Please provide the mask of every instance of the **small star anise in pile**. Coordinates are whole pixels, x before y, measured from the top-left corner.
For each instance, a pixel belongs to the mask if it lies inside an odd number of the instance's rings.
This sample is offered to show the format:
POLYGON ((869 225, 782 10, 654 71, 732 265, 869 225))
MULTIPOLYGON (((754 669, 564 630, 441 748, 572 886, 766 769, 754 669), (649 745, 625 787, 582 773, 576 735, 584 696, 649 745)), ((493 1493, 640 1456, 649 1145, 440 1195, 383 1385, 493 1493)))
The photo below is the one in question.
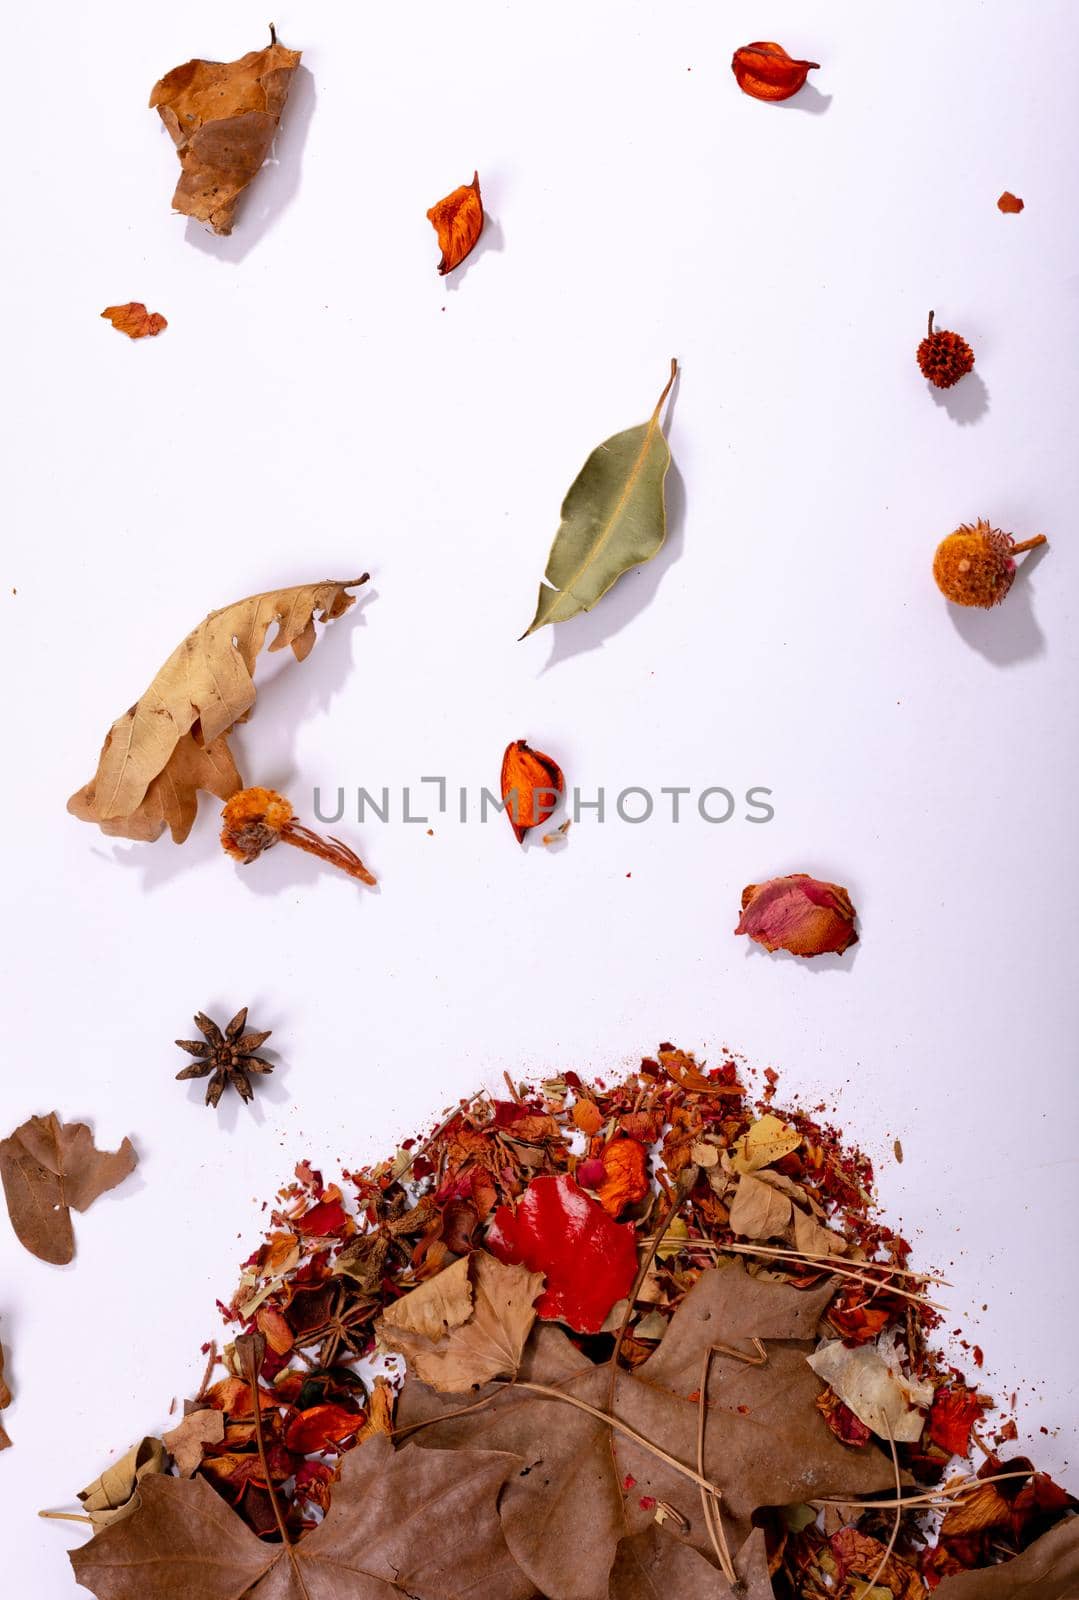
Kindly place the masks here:
POLYGON ((198 1059, 176 1074, 178 1080, 200 1078, 212 1073, 206 1096, 206 1104, 216 1107, 226 1087, 230 1083, 245 1101, 252 1101, 254 1092, 247 1073, 267 1074, 274 1070, 271 1064, 253 1054, 270 1036, 271 1031, 243 1033, 248 1011, 246 1006, 234 1016, 223 1032, 217 1024, 201 1012, 195 1015, 194 1022, 204 1036, 205 1042, 177 1039, 176 1044, 198 1059))

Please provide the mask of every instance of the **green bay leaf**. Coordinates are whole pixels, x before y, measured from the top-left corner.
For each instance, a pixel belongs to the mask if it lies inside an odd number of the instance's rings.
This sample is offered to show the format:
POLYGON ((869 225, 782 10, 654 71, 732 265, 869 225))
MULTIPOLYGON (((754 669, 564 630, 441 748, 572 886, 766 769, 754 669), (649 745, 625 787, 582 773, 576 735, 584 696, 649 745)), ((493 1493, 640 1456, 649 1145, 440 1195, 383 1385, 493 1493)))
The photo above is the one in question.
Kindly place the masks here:
POLYGON ((548 623, 560 622, 591 608, 623 573, 655 557, 666 537, 664 482, 672 458, 660 424, 661 411, 677 375, 677 363, 672 359, 670 377, 648 422, 616 434, 593 450, 565 497, 561 511, 561 521, 550 552, 534 618, 522 639, 548 623))

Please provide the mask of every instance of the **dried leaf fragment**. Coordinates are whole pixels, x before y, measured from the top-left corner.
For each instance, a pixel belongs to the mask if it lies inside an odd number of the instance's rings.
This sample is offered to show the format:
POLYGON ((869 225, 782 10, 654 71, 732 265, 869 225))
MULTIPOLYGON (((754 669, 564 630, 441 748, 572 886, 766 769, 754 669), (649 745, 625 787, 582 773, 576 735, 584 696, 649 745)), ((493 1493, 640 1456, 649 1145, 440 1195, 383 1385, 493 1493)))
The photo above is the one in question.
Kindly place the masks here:
POLYGON ((896 1442, 916 1442, 921 1436, 926 1421, 918 1407, 928 1407, 933 1401, 933 1385, 919 1382, 904 1375, 893 1335, 883 1334, 875 1345, 863 1345, 852 1349, 839 1340, 826 1341, 807 1361, 810 1366, 832 1389, 862 1423, 883 1439, 891 1438, 896 1442))
POLYGON ((162 1439, 147 1436, 78 1494, 78 1499, 96 1527, 105 1527, 132 1514, 137 1505, 136 1492, 146 1477, 166 1473, 168 1457, 162 1439))
POLYGON ((549 755, 534 750, 523 740, 516 740, 507 747, 503 757, 500 781, 501 795, 510 824, 519 843, 523 842, 526 832, 545 823, 557 808, 565 787, 564 776, 560 767, 549 755))
POLYGON ((762 101, 779 102, 790 98, 804 87, 809 71, 819 68, 820 63, 792 58, 784 48, 775 42, 758 41, 737 49, 732 59, 732 69, 739 87, 747 95, 762 101))
POLYGON ((225 1417, 222 1411, 212 1408, 204 1408, 190 1412, 174 1429, 164 1433, 162 1442, 173 1458, 181 1477, 190 1477, 200 1465, 207 1445, 216 1445, 223 1441, 225 1433, 225 1417))
POLYGON ((108 835, 146 841, 157 840, 168 825, 175 843, 185 840, 195 819, 200 788, 224 801, 244 787, 226 739, 232 727, 250 716, 257 697, 252 674, 271 625, 278 624, 269 652, 290 647, 297 661, 304 661, 316 642, 315 618, 324 623, 341 617, 356 600, 347 590, 366 582, 367 574, 356 580, 330 580, 259 594, 210 613, 174 650, 139 700, 114 722, 105 739, 94 778, 69 799, 67 810, 80 819, 96 823, 108 835))
POLYGON ((174 210, 209 224, 217 235, 231 233, 237 200, 262 166, 270 150, 301 54, 279 44, 271 29, 271 46, 228 63, 194 59, 172 70, 155 85, 148 105, 157 110, 177 149, 182 171, 172 202, 174 210))
POLYGON ((0 1144, 0 1172, 11 1223, 22 1245, 40 1259, 59 1266, 73 1260, 75 1247, 70 1208, 83 1212, 101 1195, 121 1183, 133 1170, 138 1160, 130 1140, 125 1138, 117 1152, 100 1152, 95 1146, 90 1128, 83 1123, 63 1124, 55 1112, 31 1118, 0 1144))
POLYGON ((672 457, 660 424, 661 413, 679 370, 673 358, 669 377, 648 422, 618 433, 592 451, 570 488, 562 504, 560 525, 551 547, 534 617, 522 639, 546 624, 560 622, 590 609, 625 572, 655 557, 666 537, 665 480, 672 457))
MULTIPOLYGON (((5 1361, 3 1347, 0 1343, 0 1411, 6 1409, 11 1403, 12 1395, 9 1387, 5 1379, 4 1370, 5 1361)), ((0 1424, 0 1451, 10 1447, 12 1443, 1 1421, 0 1424)))
POLYGON ((102 318, 109 320, 114 328, 134 339, 157 335, 168 326, 167 320, 159 312, 149 313, 144 303, 138 302, 130 302, 125 304, 107 307, 101 314, 102 318))
POLYGON ((858 941, 854 927, 856 913, 847 890, 841 886, 816 879, 807 874, 798 873, 747 886, 742 895, 742 915, 734 933, 745 934, 771 952, 781 949, 806 958, 828 953, 841 954, 858 941))
POLYGON ((734 1232, 750 1239, 767 1239, 781 1236, 791 1221, 793 1207, 790 1199, 767 1183, 748 1173, 741 1176, 730 1210, 730 1226, 734 1232))
POLYGON ((1002 193, 997 202, 998 209, 1004 214, 1018 214, 1024 210, 1024 201, 1007 190, 1002 193))
POLYGON ((518 1264, 505 1264, 482 1250, 453 1264, 390 1307, 377 1324, 381 1344, 404 1355, 413 1374, 439 1392, 460 1394, 498 1377, 515 1377, 536 1315, 535 1301, 545 1286, 543 1275, 518 1264))
POLYGON ((730 1164, 734 1172, 750 1174, 770 1165, 798 1148, 803 1138, 794 1127, 785 1123, 769 1111, 754 1121, 734 1146, 730 1164))
POLYGON ((438 267, 439 274, 444 275, 455 269, 470 253, 478 241, 483 227, 484 215, 477 171, 471 183, 460 187, 430 208, 426 214, 436 231, 442 254, 438 267))
POLYGON ((1079 1517, 1073 1516, 1061 1522, 1037 1539, 1023 1552, 1002 1564, 945 1578, 936 1591, 937 1600, 1072 1600, 1079 1591, 1079 1517))

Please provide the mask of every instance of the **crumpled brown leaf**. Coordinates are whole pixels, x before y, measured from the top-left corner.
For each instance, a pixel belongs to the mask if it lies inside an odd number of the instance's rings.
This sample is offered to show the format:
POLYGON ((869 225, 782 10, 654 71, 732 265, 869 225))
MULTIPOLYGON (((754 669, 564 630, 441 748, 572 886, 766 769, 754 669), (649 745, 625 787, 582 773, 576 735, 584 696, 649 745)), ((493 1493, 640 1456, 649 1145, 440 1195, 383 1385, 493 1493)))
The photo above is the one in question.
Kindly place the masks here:
POLYGON ((482 1451, 395 1450, 388 1440, 378 1436, 346 1455, 327 1519, 299 1543, 288 1547, 260 1540, 203 1478, 154 1477, 143 1482, 135 1512, 69 1554, 77 1581, 102 1600, 286 1600, 432 1600, 471 1596, 475 1600, 528 1600, 533 1591, 509 1562, 495 1506, 501 1486, 520 1466, 513 1456, 482 1451))
POLYGON ((750 1239, 768 1239, 780 1236, 791 1222, 793 1209, 790 1198, 751 1174, 745 1174, 740 1177, 730 1209, 730 1226, 735 1233, 750 1239))
POLYGON ((63 1124, 54 1111, 45 1116, 33 1116, 0 1144, 0 1172, 10 1219, 19 1241, 37 1258, 56 1265, 72 1261, 76 1249, 69 1208, 84 1212, 101 1195, 121 1183, 137 1165, 137 1154, 127 1137, 116 1152, 101 1152, 95 1147, 91 1130, 83 1123, 63 1124))
POLYGON ((1079 1593, 1079 1516, 1072 1516, 1061 1522, 1039 1538, 1018 1556, 999 1565, 945 1578, 935 1592, 935 1600, 1074 1600, 1079 1593))
POLYGON ((366 581, 367 574, 355 580, 330 580, 259 594, 210 613, 175 649, 139 700, 114 722, 105 739, 94 778, 69 799, 67 810, 80 819, 94 822, 108 835, 144 841, 155 841, 168 825, 175 843, 185 840, 194 822, 200 788, 225 801, 244 787, 226 738, 237 722, 247 721, 256 701, 253 671, 271 625, 278 624, 269 652, 290 647, 297 661, 304 661, 316 642, 315 618, 324 623, 342 616, 356 600, 347 590, 366 581))
POLYGON ((731 1589, 712 1564, 688 1545, 661 1530, 654 1524, 644 1532, 621 1542, 611 1574, 609 1600, 718 1600, 737 1595, 737 1600, 774 1600, 763 1531, 755 1528, 734 1561, 742 1586, 736 1591, 731 1589))
POLYGON ((177 1426, 163 1435, 163 1443, 172 1457, 181 1476, 190 1477, 200 1465, 207 1445, 221 1443, 225 1433, 225 1417, 221 1409, 205 1408, 189 1412, 177 1426))
POLYGON ((151 1436, 145 1438, 77 1494, 78 1498, 95 1527, 106 1527, 131 1515, 137 1506, 139 1486, 149 1477, 166 1473, 168 1461, 167 1454, 161 1439, 151 1436))
MULTIPOLYGON (((5 1381, 4 1370, 4 1348, 0 1344, 0 1412, 10 1405, 12 1397, 10 1389, 5 1381)), ((0 1450, 11 1447, 12 1442, 1 1422, 0 1425, 0 1450)))
POLYGON ((182 171, 172 202, 174 210, 209 224, 217 235, 231 233, 238 197, 256 175, 269 153, 301 54, 279 44, 273 34, 270 46, 229 63, 195 59, 172 70, 155 85, 148 105, 157 110, 177 148, 182 171))
POLYGON ((536 1317, 534 1301, 544 1288, 544 1276, 521 1265, 505 1265, 484 1251, 464 1257, 392 1305, 376 1326, 381 1344, 405 1355, 410 1371, 439 1392, 460 1394, 500 1376, 511 1376, 518 1370, 524 1346, 536 1317))
POLYGON ((109 320, 114 328, 134 339, 157 335, 168 326, 167 320, 159 313, 149 313, 144 303, 138 302, 130 302, 125 304, 107 307, 101 314, 102 318, 109 320))
MULTIPOLYGON (((885 1488, 894 1481, 891 1462, 876 1448, 853 1453, 833 1437, 814 1403, 822 1387, 805 1362, 811 1340, 834 1285, 806 1292, 751 1277, 739 1266, 704 1271, 675 1314, 655 1354, 633 1371, 616 1373, 613 1415, 684 1463, 695 1462, 702 1358, 712 1345, 736 1346, 750 1352, 753 1337, 767 1341, 768 1362, 756 1367, 720 1353, 711 1362, 705 1455, 705 1472, 723 1491, 722 1514, 732 1549, 745 1544, 756 1509, 829 1495, 862 1494, 885 1488)), ((688 1527, 687 1543, 712 1562, 697 1486, 641 1446, 570 1404, 523 1388, 525 1382, 541 1383, 603 1410, 607 1409, 610 1367, 593 1365, 558 1328, 538 1323, 528 1341, 516 1385, 495 1385, 479 1392, 489 1403, 466 1412, 411 1376, 403 1387, 395 1422, 399 1430, 426 1423, 414 1436, 419 1448, 490 1448, 520 1456, 525 1468, 507 1481, 498 1506, 508 1548, 524 1573, 548 1600, 608 1600, 610 1577, 620 1542, 648 1531, 658 1500, 673 1505, 688 1527)))

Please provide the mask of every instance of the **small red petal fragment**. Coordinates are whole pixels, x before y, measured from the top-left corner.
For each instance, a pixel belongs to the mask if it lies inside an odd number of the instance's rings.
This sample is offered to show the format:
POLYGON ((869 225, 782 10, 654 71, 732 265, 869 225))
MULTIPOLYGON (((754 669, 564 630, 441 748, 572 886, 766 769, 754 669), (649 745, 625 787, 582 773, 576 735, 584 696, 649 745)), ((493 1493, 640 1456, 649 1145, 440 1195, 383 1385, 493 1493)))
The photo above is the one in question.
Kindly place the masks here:
POLYGON ((640 1142, 630 1138, 619 1138, 610 1142, 603 1150, 601 1159, 604 1171, 604 1177, 597 1191, 597 1198, 609 1215, 616 1217, 628 1206, 641 1200, 648 1193, 647 1154, 640 1142))
POLYGON ((1023 211, 1025 201, 1006 190, 999 198, 997 204, 1000 211, 1006 214, 1017 214, 1023 211))
POLYGON ((806 874, 794 874, 771 880, 761 885, 749 885, 743 892, 741 918, 735 932, 747 935, 770 951, 781 949, 806 958, 827 953, 841 953, 858 941, 854 923, 856 913, 847 890, 841 886, 817 880, 806 874))
POLYGON ((964 1457, 969 1451, 971 1430, 985 1409, 985 1404, 976 1393, 962 1385, 941 1387, 935 1394, 929 1422, 929 1436, 932 1441, 953 1455, 964 1457))
POLYGON ((528 1186, 514 1213, 506 1205, 498 1208, 487 1239, 487 1247, 500 1260, 508 1264, 521 1263, 546 1275, 547 1287, 536 1303, 539 1316, 546 1319, 562 1321, 579 1333, 598 1333, 613 1305, 628 1294, 637 1271, 636 1231, 633 1223, 618 1224, 566 1174, 537 1176, 528 1186))
POLYGON ((107 308, 101 313, 101 317, 110 321, 113 327, 134 339, 157 335, 168 326, 165 317, 158 313, 148 313, 146 306, 140 302, 130 302, 123 305, 112 306, 107 308))
POLYGON ((804 87, 809 71, 819 67, 819 63, 793 58, 776 42, 757 41, 736 50, 732 59, 732 69, 741 90, 748 95, 763 101, 779 102, 790 98, 804 87))
POLYGON ((351 1412, 336 1404, 326 1403, 309 1408, 292 1419, 286 1431, 285 1442, 287 1449, 299 1455, 306 1455, 325 1449, 332 1444, 339 1444, 356 1433, 365 1420, 362 1412, 351 1412))
POLYGON ((460 187, 429 209, 426 214, 436 230, 442 255, 438 268, 439 275, 444 275, 456 268, 471 252, 478 240, 483 227, 484 217, 478 177, 476 172, 471 184, 460 187))
POLYGON ((341 1202, 337 1200, 319 1202, 295 1220, 294 1224, 301 1234, 308 1236, 325 1237, 337 1234, 345 1229, 349 1219, 341 1202))

